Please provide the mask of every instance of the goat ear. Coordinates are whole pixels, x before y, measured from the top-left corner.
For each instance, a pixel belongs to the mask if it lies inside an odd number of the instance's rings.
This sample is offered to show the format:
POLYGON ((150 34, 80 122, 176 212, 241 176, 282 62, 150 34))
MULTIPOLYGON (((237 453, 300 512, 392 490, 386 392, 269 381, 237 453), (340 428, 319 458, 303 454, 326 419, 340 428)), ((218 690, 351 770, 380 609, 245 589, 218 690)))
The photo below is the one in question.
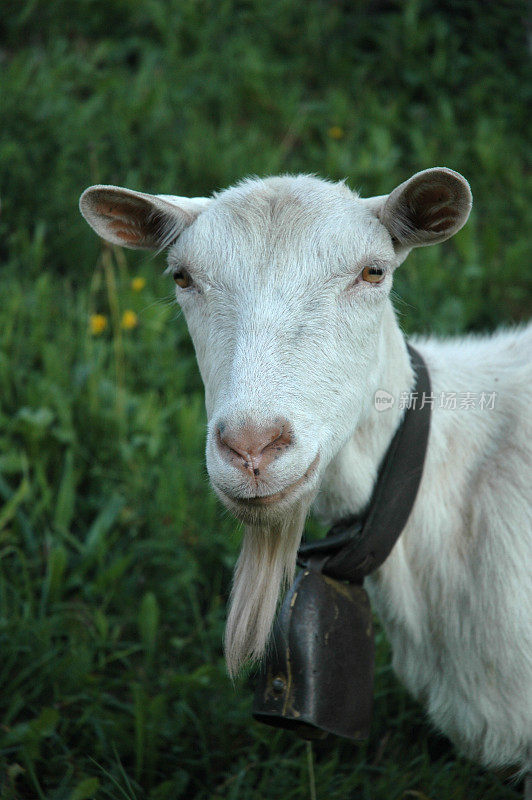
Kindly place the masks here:
POLYGON ((467 222, 472 204, 472 194, 468 183, 462 175, 447 168, 433 168, 419 172, 393 190, 384 201, 378 212, 378 216, 389 232, 398 248, 423 246, 444 241, 456 233, 467 222))
POLYGON ((79 203, 81 213, 97 234, 110 243, 136 249, 163 249, 171 244, 187 226, 191 224, 210 202, 209 198, 185 198, 166 195, 151 195, 115 186, 97 185, 84 190, 79 203))

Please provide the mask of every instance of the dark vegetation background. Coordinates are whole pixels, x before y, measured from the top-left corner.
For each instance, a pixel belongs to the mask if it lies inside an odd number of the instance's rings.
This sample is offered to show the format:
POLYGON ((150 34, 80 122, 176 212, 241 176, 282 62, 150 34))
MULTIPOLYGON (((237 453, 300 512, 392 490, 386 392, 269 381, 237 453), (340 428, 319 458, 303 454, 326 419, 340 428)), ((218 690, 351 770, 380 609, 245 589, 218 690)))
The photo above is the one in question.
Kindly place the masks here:
MULTIPOLYGON (((258 0, 3 0, 0 19, 0 258, 0 795, 3 800, 312 798, 306 746, 287 733, 265 729, 250 720, 251 688, 246 678, 234 690, 226 675, 220 647, 231 571, 240 541, 237 528, 210 493, 203 459, 204 415, 201 386, 187 334, 171 300, 172 286, 161 275, 165 260, 104 247, 77 214, 77 196, 91 182, 113 183, 160 193, 206 195, 246 175, 305 171, 347 181, 365 195, 385 193, 418 169, 446 164, 470 179, 476 203, 468 226, 448 244, 415 252, 396 277, 397 305, 405 330, 450 334, 485 330, 526 319, 530 311, 530 68, 526 2, 258 0)), ((503 800, 519 796, 516 786, 459 758, 447 741, 430 730, 422 712, 392 676, 387 643, 379 632, 374 726, 366 747, 334 739, 314 746, 316 796, 330 799, 503 800)))

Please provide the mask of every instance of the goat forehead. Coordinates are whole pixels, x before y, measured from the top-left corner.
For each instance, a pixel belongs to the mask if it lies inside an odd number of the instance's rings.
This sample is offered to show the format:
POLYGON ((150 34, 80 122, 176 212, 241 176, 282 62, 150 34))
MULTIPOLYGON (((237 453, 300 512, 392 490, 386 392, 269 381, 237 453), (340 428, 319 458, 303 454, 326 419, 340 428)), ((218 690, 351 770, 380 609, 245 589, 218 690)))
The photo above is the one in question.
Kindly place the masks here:
POLYGON ((384 228, 357 197, 344 184, 332 184, 307 176, 246 181, 219 194, 213 203, 182 236, 176 247, 175 255, 201 265, 219 278, 228 277, 233 273, 239 278, 248 273, 268 275, 288 270, 323 275, 370 255, 382 238, 384 228))
POLYGON ((352 205, 357 196, 342 183, 334 184, 308 176, 289 177, 289 176, 257 180, 245 180, 217 195, 218 206, 243 218, 244 224, 249 221, 264 224, 270 223, 279 225, 292 222, 300 217, 307 218, 308 213, 331 213, 352 205))

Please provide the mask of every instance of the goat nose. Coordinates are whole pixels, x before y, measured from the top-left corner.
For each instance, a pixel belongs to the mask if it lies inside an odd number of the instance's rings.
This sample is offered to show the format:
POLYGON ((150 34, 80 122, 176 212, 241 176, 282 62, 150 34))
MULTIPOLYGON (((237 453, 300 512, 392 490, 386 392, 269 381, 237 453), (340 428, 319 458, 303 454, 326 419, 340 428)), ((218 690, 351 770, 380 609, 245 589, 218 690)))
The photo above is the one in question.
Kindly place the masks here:
POLYGON ((293 438, 289 421, 283 418, 277 418, 274 423, 263 426, 247 424, 238 428, 230 428, 223 423, 219 424, 217 430, 217 443, 222 455, 236 466, 248 473, 256 476, 260 475, 261 469, 265 469, 271 462, 290 446, 293 438))

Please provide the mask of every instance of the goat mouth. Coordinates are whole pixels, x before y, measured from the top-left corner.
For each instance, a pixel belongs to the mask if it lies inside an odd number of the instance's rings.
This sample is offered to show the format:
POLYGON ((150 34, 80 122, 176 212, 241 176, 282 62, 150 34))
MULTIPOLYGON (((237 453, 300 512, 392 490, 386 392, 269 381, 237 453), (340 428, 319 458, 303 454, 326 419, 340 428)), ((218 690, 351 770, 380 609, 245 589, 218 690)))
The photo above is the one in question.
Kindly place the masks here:
POLYGON ((250 497, 237 497, 226 492, 224 493, 232 502, 241 507, 261 507, 280 502, 305 483, 314 473, 319 461, 319 452, 315 457, 310 465, 305 472, 297 481, 274 493, 270 494, 249 496, 250 497))

